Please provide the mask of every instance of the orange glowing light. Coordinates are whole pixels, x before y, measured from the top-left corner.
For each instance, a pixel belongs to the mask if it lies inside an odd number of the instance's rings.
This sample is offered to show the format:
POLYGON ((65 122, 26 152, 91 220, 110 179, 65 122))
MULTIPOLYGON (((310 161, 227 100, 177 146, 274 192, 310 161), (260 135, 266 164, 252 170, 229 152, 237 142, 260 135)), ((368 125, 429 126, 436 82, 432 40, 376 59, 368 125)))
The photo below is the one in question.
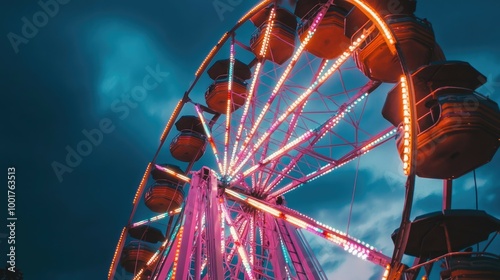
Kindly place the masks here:
POLYGON ((363 11, 366 16, 372 20, 381 32, 392 54, 397 54, 395 46, 396 42, 391 30, 387 24, 377 12, 370 6, 362 0, 347 0, 350 2, 362 11, 363 11))
POLYGON ((177 104, 169 120, 166 125, 164 130, 161 136, 160 140, 162 143, 165 139, 171 128, 173 124, 173 122, 177 117, 178 114, 181 108, 182 108, 183 102, 181 99, 177 104))
POLYGON ((126 227, 125 226, 122 230, 117 246, 114 253, 110 268, 108 272, 108 280, 111 280, 112 276, 113 276, 116 262, 118 254, 119 251, 123 243, 124 239, 125 231, 126 231, 126 227))
POLYGON ((151 167, 151 163, 149 163, 143 176, 138 188, 134 197, 133 204, 134 205, 136 204, 138 199, 139 199, 140 195, 143 191, 147 181, 147 176, 149 175, 151 167))
POLYGON ((411 163, 411 150, 410 145, 412 140, 411 119, 410 103, 410 99, 407 81, 405 76, 403 75, 400 79, 401 90, 403 107, 403 114, 404 118, 402 127, 403 129, 403 170, 405 175, 409 175, 410 171, 411 163))

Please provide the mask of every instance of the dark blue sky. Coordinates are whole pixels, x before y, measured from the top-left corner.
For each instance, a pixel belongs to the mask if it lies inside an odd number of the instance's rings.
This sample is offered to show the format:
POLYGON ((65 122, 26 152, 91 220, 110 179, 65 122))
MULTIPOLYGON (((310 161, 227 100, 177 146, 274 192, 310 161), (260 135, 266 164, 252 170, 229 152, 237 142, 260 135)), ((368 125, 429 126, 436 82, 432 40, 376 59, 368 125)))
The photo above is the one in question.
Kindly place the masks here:
MULTIPOLYGON (((27 279, 104 279, 122 226, 127 222, 133 196, 147 163, 152 158, 164 125, 174 106, 193 78, 193 74, 204 57, 219 38, 256 1, 244 1, 220 17, 210 1, 117 1, 73 0, 63 5, 29 38, 14 47, 9 40, 9 33, 23 35, 23 16, 32 21, 33 15, 42 10, 37 1, 3 1, 0 9, 2 38, 0 42, 1 54, 1 167, 4 173, 8 166, 15 166, 17 178, 17 266, 23 270, 27 279), (75 149, 86 136, 81 132, 97 129, 104 118, 109 132, 69 171, 58 178, 53 169, 54 162, 64 163, 69 149, 75 149), (158 83, 136 107, 127 104, 128 112, 114 110, 127 102, 120 96, 142 82, 142 78, 152 70, 147 67, 167 73, 157 79, 158 83)), ((484 0, 476 4, 463 0, 429 1, 419 0, 416 14, 432 22, 437 39, 449 59, 468 61, 489 79, 489 83, 478 91, 499 102, 500 98, 500 43, 498 15, 500 4, 497 0, 484 0)), ((401 171, 396 168, 388 170, 379 164, 382 157, 397 166, 397 157, 386 158, 387 154, 396 154, 392 142, 362 160, 358 193, 351 223, 359 225, 353 234, 372 243, 389 255, 392 251, 389 233, 397 227, 402 204, 403 190, 401 171)), ((327 187, 326 181, 317 180, 314 186, 303 187, 288 196, 289 206, 339 228, 345 227, 346 210, 351 198, 350 189, 327 187)), ((499 217, 500 156, 498 154, 490 164, 477 170, 481 207, 499 217)), ((345 275, 356 261, 312 238, 313 247, 331 275, 345 275)), ((419 180, 414 215, 440 209, 440 182, 419 180)), ((454 207, 474 208, 472 175, 468 174, 456 182, 454 207)), ((332 174, 332 181, 352 185, 352 165, 343 171, 332 174)), ((363 264, 352 277, 368 277, 373 274, 373 266, 363 264)), ((5 258, 6 239, 0 239, 2 264, 5 258)), ((1 205, 6 208, 4 188, 1 205)))

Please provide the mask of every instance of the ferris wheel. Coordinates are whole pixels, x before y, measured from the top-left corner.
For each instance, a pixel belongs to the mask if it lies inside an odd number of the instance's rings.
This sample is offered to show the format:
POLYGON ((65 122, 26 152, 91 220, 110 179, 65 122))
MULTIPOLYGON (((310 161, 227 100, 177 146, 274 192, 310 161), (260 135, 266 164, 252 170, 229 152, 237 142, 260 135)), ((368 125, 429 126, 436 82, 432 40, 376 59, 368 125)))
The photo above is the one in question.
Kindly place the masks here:
MULTIPOLYGON (((133 201, 133 208, 128 224, 122 230, 107 279, 112 280, 120 264, 135 279, 328 279, 302 233, 306 231, 325 239, 353 255, 382 267, 381 279, 396 279, 404 274, 416 276, 415 270, 426 260, 436 257, 438 253, 428 254, 425 247, 413 248, 411 241, 419 224, 409 221, 416 175, 428 178, 452 180, 488 162, 499 147, 500 113, 495 102, 474 91, 486 81, 480 73, 466 62, 447 61, 435 39, 431 24, 414 16, 415 0, 399 1, 399 6, 388 9, 390 1, 334 0, 298 1, 293 5, 264 0, 249 11, 216 44, 196 71, 194 80, 174 109, 162 135, 158 150, 147 167, 133 201), (388 142, 396 145, 403 164, 401 172, 407 176, 405 203, 400 229, 394 234, 395 252, 388 257, 372 246, 343 231, 304 215, 287 206, 286 194, 300 187, 314 189, 313 181, 338 169, 388 142), (422 260, 413 269, 400 263, 404 253, 422 260), (147 219, 138 220, 140 211, 151 214, 147 219), (463 107, 464 99, 475 101, 474 106, 463 107), (478 143, 481 149, 469 149, 478 143)), ((491 226, 482 236, 495 231, 500 222, 488 215, 491 226)), ((457 251, 470 244, 462 244, 452 250, 457 251)))

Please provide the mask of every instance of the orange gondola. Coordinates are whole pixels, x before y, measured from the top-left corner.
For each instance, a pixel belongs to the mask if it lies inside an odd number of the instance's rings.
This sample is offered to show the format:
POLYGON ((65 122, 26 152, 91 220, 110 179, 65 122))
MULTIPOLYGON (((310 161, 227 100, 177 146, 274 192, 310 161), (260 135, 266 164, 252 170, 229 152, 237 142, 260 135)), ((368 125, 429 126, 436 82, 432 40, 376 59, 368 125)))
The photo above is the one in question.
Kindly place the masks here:
POLYGON ((145 203, 148 208, 152 211, 158 213, 163 213, 172 211, 178 209, 182 204, 184 200, 184 194, 181 186, 175 186, 163 181, 158 181, 145 193, 145 203))
MULTIPOLYGON (((420 68, 412 74, 412 78, 415 90, 418 132, 417 139, 417 161, 416 174, 422 177, 441 179, 449 179, 456 178, 490 161, 496 152, 500 144, 500 111, 497 103, 475 92, 487 79, 466 62, 439 62, 420 68)), ((400 125, 402 121, 402 110, 401 89, 399 84, 389 92, 383 111, 383 116, 396 126, 400 125)), ((401 157, 403 156, 403 142, 398 138, 398 146, 401 157)))
MULTIPOLYGON (((416 0, 396 0, 398 1, 390 0, 365 0, 364 2, 376 11, 380 16, 384 17, 388 15, 413 15, 416 9, 416 0)), ((345 36, 350 38, 362 28, 370 20, 361 10, 354 6, 345 17, 345 36)))
MULTIPOLYGON (((209 108, 218 113, 222 114, 226 114, 227 109, 228 89, 229 78, 225 76, 216 80, 215 80, 213 84, 209 86, 205 94, 206 102, 209 108)), ((244 81, 236 77, 233 78, 232 87, 231 97, 232 105, 230 111, 232 112, 238 109, 245 104, 246 99, 247 95, 247 83, 244 81)))
POLYGON ((165 240, 165 238, 161 230, 159 229, 149 225, 144 224, 139 226, 131 227, 128 231, 130 237, 146 242, 150 243, 154 243, 161 242, 165 240))
MULTIPOLYGON (((306 46, 306 50, 315 56, 326 59, 332 59, 342 54, 350 44, 350 39, 344 35, 344 20, 348 10, 336 5, 331 5, 316 29, 315 33, 306 46)), ((306 17, 305 24, 301 25, 298 32, 301 41, 303 42, 307 36, 308 32, 307 32, 317 13, 317 9, 313 9, 306 17)))
POLYGON ((204 153, 207 141, 199 118, 195 116, 182 116, 176 123, 176 127, 180 132, 172 141, 170 145, 170 151, 173 157, 179 161, 188 162, 199 160, 204 153))
POLYGON ((275 18, 273 22, 269 24, 268 20, 271 8, 267 8, 256 14, 250 19, 258 28, 251 37, 250 46, 254 54, 258 57, 260 56, 260 52, 265 41, 266 30, 268 25, 271 24, 271 31, 267 50, 265 54, 265 59, 269 60, 281 65, 291 57, 295 49, 295 45, 297 22, 295 16, 285 9, 280 8, 276 8, 275 13, 275 18))
MULTIPOLYGON (((389 15, 386 19, 398 42, 408 70, 412 71, 431 62, 436 44, 432 27, 428 21, 419 19, 410 15, 389 15)), ((359 69, 368 77, 373 80, 390 83, 397 82, 402 72, 401 62, 396 54, 392 54, 383 37, 379 32, 375 35, 369 37, 354 54, 354 58, 359 69)))
POLYGON ((137 272, 143 268, 144 268, 147 263, 155 253, 155 250, 148 246, 137 241, 133 241, 123 248, 120 264, 128 273, 133 273, 137 272))

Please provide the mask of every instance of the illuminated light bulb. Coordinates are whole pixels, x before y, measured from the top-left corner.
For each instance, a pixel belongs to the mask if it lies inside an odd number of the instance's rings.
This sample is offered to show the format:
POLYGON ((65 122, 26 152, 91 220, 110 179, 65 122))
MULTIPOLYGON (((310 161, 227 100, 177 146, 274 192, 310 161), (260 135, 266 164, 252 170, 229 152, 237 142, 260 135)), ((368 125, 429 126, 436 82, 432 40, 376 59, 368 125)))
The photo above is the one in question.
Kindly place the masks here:
POLYGON ((235 244, 236 247, 237 245, 237 250, 239 255, 241 259, 246 272, 249 279, 255 279, 252 273, 252 270, 248 261, 248 257, 246 253, 243 248, 238 235, 229 216, 225 207, 221 207, 222 213, 229 227, 231 235, 235 244))
POLYGON ((197 113, 202 124, 202 126, 204 130, 213 152, 217 163, 219 168, 219 170, 223 170, 223 168, 218 156, 218 152, 215 144, 211 134, 204 117, 199 107, 199 105, 195 105, 195 109, 197 113))
POLYGON ((390 265, 387 265, 383 275, 382 280, 386 280, 388 278, 390 269, 390 265))
POLYGON ((243 22, 244 21, 251 15, 256 11, 261 9, 261 7, 263 7, 269 4, 272 1, 266 0, 268 1, 263 1, 259 3, 259 4, 255 6, 242 17, 238 22, 238 24, 243 22))
POLYGON ((403 107, 404 124, 403 129, 403 170, 405 175, 408 175, 410 171, 410 165, 409 163, 411 159, 410 141, 411 137, 411 121, 410 123, 411 114, 409 106, 410 102, 406 80, 406 78, 403 74, 400 79, 401 92, 403 107))
POLYGON ((227 175, 228 154, 229 144, 229 138, 231 119, 231 115, 232 93, 232 87, 234 71, 235 56, 234 45, 234 39, 230 48, 230 57, 229 74, 227 94, 226 115, 226 125, 224 143, 224 150, 223 169, 222 171, 223 175, 227 175))
POLYGON ((151 163, 148 163, 148 165, 143 176, 136 192, 133 201, 133 205, 135 205, 140 195, 143 191, 146 183, 147 182, 147 178, 150 172, 151 168, 151 163))
MULTIPOLYGON (((256 67, 255 70, 247 99, 246 99, 244 108, 242 116, 240 120, 240 124, 238 128, 235 144, 234 144, 232 156, 231 161, 231 165, 233 165, 234 164, 235 156, 239 143, 244 125, 243 125, 245 120, 248 113, 249 108, 250 104, 249 100, 251 100, 253 96, 255 89, 257 78, 259 76, 261 69, 262 63, 258 62, 256 67)), ((232 169, 230 173, 232 174, 232 169)))
POLYGON ((113 272, 114 266, 116 262, 118 255, 119 248, 122 246, 122 242, 124 242, 124 238, 126 229, 126 227, 124 227, 121 232, 117 246, 116 246, 112 261, 108 272, 108 278, 110 278, 110 277, 113 272))

